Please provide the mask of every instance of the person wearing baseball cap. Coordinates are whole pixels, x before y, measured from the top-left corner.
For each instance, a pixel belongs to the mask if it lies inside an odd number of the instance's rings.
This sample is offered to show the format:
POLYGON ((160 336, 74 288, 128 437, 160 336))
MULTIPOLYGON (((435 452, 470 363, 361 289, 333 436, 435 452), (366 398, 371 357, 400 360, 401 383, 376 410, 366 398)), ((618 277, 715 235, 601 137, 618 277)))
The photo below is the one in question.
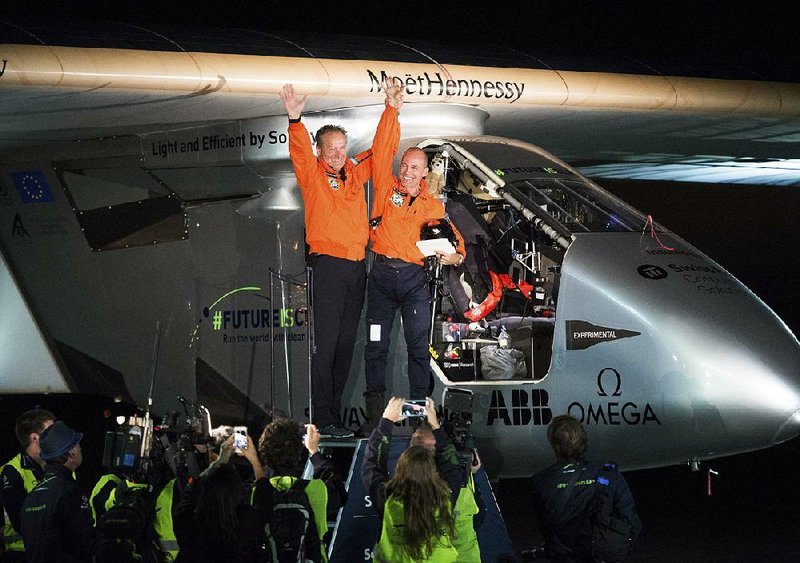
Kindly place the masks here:
POLYGON ((34 563, 53 561, 54 554, 58 554, 58 560, 66 563, 91 562, 97 546, 97 539, 88 498, 80 489, 72 474, 82 463, 81 441, 83 434, 70 428, 62 421, 58 421, 41 434, 39 442, 41 450, 40 457, 45 463, 43 480, 27 495, 21 512, 22 534, 26 548, 27 562, 34 563))

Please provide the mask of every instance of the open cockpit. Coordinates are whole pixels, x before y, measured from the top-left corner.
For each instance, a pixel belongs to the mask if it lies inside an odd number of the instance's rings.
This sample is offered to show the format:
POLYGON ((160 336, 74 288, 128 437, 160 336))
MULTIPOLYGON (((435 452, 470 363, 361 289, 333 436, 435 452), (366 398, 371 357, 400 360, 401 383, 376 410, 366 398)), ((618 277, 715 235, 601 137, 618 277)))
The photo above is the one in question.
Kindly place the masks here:
POLYGON ((429 156, 428 190, 443 200, 448 217, 465 239, 466 258, 461 266, 446 268, 434 281, 434 312, 431 349, 435 373, 446 383, 491 382, 514 380, 542 381, 550 366, 562 263, 573 239, 583 233, 639 231, 648 219, 541 149, 525 143, 491 136, 449 140, 426 140, 418 144, 429 156))

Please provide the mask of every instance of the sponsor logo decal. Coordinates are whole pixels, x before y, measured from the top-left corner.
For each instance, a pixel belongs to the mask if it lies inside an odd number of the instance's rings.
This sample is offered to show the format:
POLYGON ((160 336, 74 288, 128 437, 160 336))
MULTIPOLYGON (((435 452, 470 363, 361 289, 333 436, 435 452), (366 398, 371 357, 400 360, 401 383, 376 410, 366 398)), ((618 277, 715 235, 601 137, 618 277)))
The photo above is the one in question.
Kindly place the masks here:
POLYGON ((684 281, 692 285, 699 291, 707 295, 736 295, 744 293, 737 285, 734 278, 718 267, 704 264, 679 264, 671 263, 666 266, 673 272, 680 274, 680 278, 684 281))
POLYGON ((533 389, 529 392, 524 389, 512 389, 511 394, 511 400, 509 408, 504 392, 500 390, 493 390, 487 417, 487 425, 492 426, 496 422, 509 426, 535 425, 540 426, 549 424, 552 419, 552 410, 548 407, 549 395, 545 389, 533 389))
POLYGON ((264 298, 256 292, 261 292, 261 287, 241 287, 228 292, 203 309, 203 317, 198 322, 192 335, 190 346, 198 339, 200 328, 204 319, 211 319, 211 335, 227 344, 265 342, 270 342, 269 327, 281 330, 274 334, 274 341, 304 341, 306 337, 305 329, 307 314, 305 308, 218 308, 218 305, 231 296, 244 292, 249 292, 257 297, 264 298))
POLYGON ((207 152, 248 147, 254 147, 260 149, 266 145, 286 144, 287 140, 287 134, 272 130, 267 133, 262 133, 250 131, 238 134, 223 133, 200 136, 198 135, 192 138, 172 139, 165 137, 151 141, 150 156, 159 157, 164 159, 173 155, 188 153, 207 152))
MULTIPOLYGON (((715 265, 699 263, 680 264, 676 263, 668 263, 665 269, 659 266, 651 265, 643 265, 638 267, 637 271, 643 277, 654 280, 664 279, 671 274, 677 274, 679 279, 694 286, 697 290, 706 295, 714 295, 723 296, 744 294, 744 292, 738 285, 735 279, 722 269, 715 265)), ((649 250, 650 253, 662 252, 658 250, 649 250)))
POLYGON ((382 92, 381 83, 391 78, 405 86, 405 93, 414 96, 452 96, 472 98, 497 99, 508 100, 511 104, 521 98, 525 88, 525 82, 519 82, 455 78, 450 72, 444 76, 439 72, 430 73, 426 72, 414 75, 407 73, 402 77, 389 76, 384 69, 377 73, 367 68, 367 75, 370 82, 370 92, 382 92))
POLYGON ((714 266, 710 266, 702 264, 693 264, 681 265, 670 263, 667 267, 672 271, 677 273, 688 272, 698 272, 718 274, 724 273, 721 269, 714 266))
POLYGON ((567 320, 566 325, 567 343, 566 350, 582 350, 603 342, 608 342, 616 340, 638 336, 640 332, 594 325, 585 321, 577 320, 567 320))
POLYGON ((612 384, 614 389, 610 396, 616 397, 621 396, 621 377, 619 373, 612 368, 605 368, 598 373, 597 380, 598 396, 604 397, 609 396, 603 383, 605 375, 606 385, 612 384))
POLYGON ((583 403, 578 401, 572 402, 566 412, 587 425, 599 425, 608 426, 662 424, 651 404, 646 402, 643 406, 634 402, 622 400, 622 376, 615 368, 605 368, 598 373, 597 380, 597 396, 601 399, 596 402, 583 403))
POLYGON ((637 268, 637 271, 642 277, 653 280, 658 280, 666 278, 668 274, 664 269, 658 266, 654 265, 642 265, 637 268))
POLYGON ((215 331, 234 329, 248 329, 267 328, 271 326, 275 328, 287 328, 305 325, 305 309, 277 308, 275 309, 252 309, 218 310, 211 314, 210 310, 204 309, 204 317, 212 319, 212 326, 215 331))

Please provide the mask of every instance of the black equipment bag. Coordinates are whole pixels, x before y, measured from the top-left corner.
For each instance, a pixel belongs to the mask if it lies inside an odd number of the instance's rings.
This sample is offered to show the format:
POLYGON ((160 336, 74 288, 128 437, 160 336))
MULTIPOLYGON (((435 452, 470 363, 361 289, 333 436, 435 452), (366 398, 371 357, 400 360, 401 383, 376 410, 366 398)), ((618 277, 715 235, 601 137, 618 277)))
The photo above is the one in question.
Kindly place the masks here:
POLYGON ((99 519, 98 528, 100 539, 95 561, 99 563, 125 563, 129 562, 146 563, 161 563, 164 559, 153 524, 155 513, 156 495, 152 487, 130 487, 125 480, 116 487, 114 503, 99 519))
POLYGON ((278 490, 273 487, 273 503, 270 517, 265 527, 266 543, 268 558, 272 563, 304 563, 308 561, 318 562, 321 558, 320 544, 317 530, 314 520, 314 514, 305 490, 310 481, 298 478, 290 489, 284 490, 278 490))
POLYGON ((591 556, 594 560, 611 563, 622 560, 630 552, 632 543, 631 539, 632 527, 628 522, 615 515, 609 488, 610 481, 608 477, 611 473, 611 465, 605 464, 596 478, 594 497, 580 522, 576 537, 577 546, 582 552, 591 556))

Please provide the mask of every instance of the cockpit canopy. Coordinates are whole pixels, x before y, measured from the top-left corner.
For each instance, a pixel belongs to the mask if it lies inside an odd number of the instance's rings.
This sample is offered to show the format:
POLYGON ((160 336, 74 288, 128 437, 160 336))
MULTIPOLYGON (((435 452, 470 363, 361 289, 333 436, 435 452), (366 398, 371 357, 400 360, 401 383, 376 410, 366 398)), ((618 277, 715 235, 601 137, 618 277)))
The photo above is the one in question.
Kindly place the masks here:
POLYGON ((540 379, 548 373, 562 265, 566 251, 577 236, 591 233, 634 232, 649 228, 663 231, 647 217, 607 192, 556 158, 537 147, 513 140, 493 137, 451 139, 430 139, 416 144, 428 153, 430 172, 426 179, 429 191, 443 200, 448 216, 464 238, 467 258, 461 268, 450 268, 437 296, 438 316, 434 323, 432 344, 441 373, 451 381, 490 379, 502 371, 502 377, 540 379))

